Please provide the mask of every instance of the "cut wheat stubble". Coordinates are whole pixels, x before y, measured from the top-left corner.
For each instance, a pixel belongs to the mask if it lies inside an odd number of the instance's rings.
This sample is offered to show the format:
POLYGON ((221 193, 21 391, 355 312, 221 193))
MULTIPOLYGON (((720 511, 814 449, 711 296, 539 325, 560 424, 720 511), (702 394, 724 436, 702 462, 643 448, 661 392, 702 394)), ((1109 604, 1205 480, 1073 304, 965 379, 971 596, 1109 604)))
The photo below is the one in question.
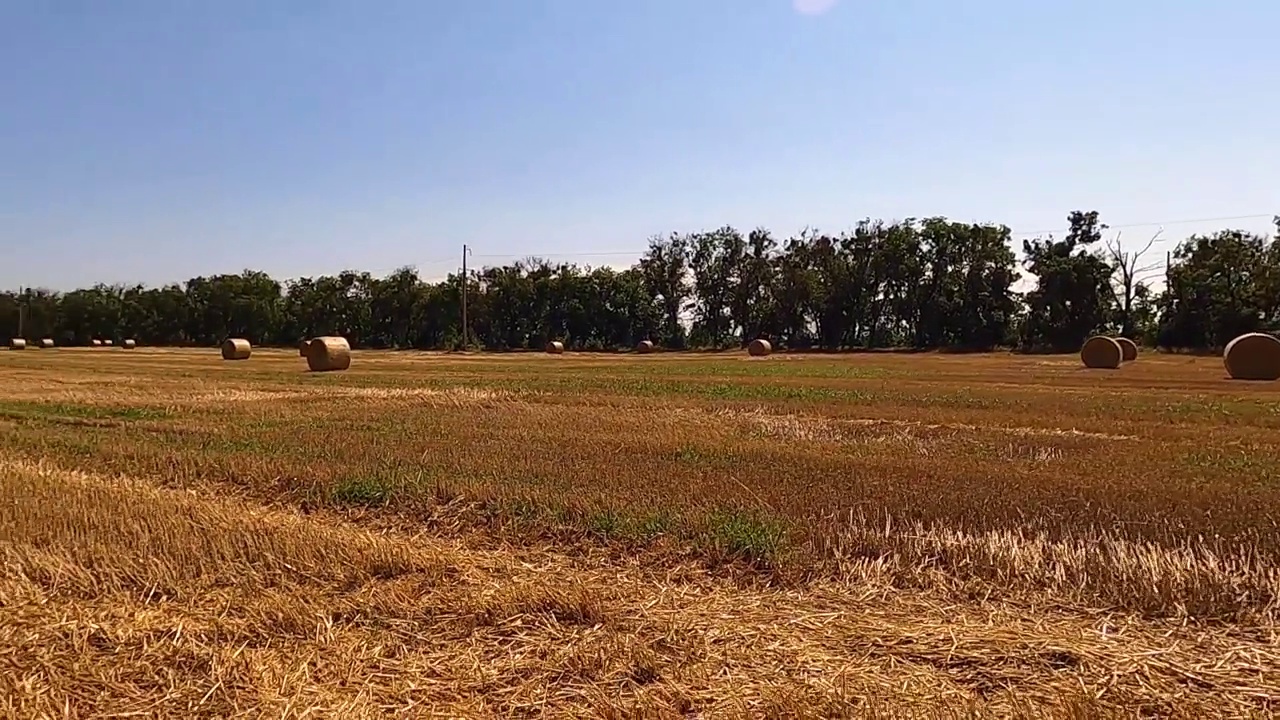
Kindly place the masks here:
MULTIPOLYGON (((1244 717, 1274 702, 1278 660, 1265 639, 1243 638, 1217 629, 1168 627, 1116 615, 1059 608, 1029 610, 992 601, 972 605, 872 582, 816 582, 796 589, 728 582, 672 558, 651 558, 671 564, 649 567, 593 556, 572 562, 560 548, 532 543, 517 554, 508 546, 457 544, 391 528, 375 534, 322 513, 301 516, 203 494, 160 489, 134 479, 70 473, 52 466, 0 462, 0 515, 12 537, 3 589, 31 601, 1 607, 0 646, 29 681, 11 686, 11 696, 51 716, 81 711, 126 714, 146 701, 155 716, 187 716, 202 697, 229 716, 235 707, 346 708, 343 717, 369 718, 418 710, 428 701, 456 716, 513 715, 533 707, 579 717, 602 708, 636 709, 641 699, 596 692, 602 678, 645 677, 654 705, 644 716, 676 716, 693 706, 707 716, 763 716, 820 717, 866 710, 871 697, 890 698, 906 711, 974 703, 986 711, 965 717, 1008 717, 1008 699, 988 690, 997 685, 1019 695, 1036 717, 1111 717, 1113 709, 1138 706, 1177 709, 1170 717, 1208 717, 1214 703, 1244 717), (1076 714, 1054 715, 1047 708, 1077 697, 1077 688, 1092 700, 1076 714), (850 647, 867 650, 850 663, 850 647)), ((894 714, 885 717, 948 717, 947 713, 894 714)))

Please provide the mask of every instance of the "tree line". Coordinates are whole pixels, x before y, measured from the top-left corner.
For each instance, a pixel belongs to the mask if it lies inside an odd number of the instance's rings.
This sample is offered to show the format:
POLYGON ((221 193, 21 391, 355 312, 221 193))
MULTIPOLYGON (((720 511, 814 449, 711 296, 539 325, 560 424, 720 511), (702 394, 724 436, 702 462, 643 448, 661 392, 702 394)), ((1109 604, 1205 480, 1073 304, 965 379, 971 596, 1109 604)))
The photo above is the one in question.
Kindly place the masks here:
POLYGON ((530 259, 427 282, 408 266, 381 278, 357 271, 281 282, 259 271, 201 277, 161 287, 102 285, 61 293, 43 289, 0 293, 0 336, 48 337, 63 345, 87 345, 92 338, 133 338, 146 345, 213 345, 228 337, 242 337, 261 345, 291 345, 315 335, 343 335, 356 347, 446 349, 467 345, 495 349, 539 348, 555 338, 571 349, 602 350, 631 347, 644 338, 668 348, 727 348, 761 336, 785 348, 826 350, 892 348, 983 350, 1006 346, 1027 351, 1072 352, 1093 332, 1123 335, 1149 345, 1181 349, 1216 349, 1240 333, 1280 329, 1280 241, 1233 229, 1186 238, 1173 250, 1161 292, 1153 291, 1149 248, 1123 249, 1094 211, 1069 213, 1067 234, 1024 240, 1019 262, 1008 226, 956 222, 940 217, 889 222, 866 220, 839 236, 807 231, 782 241, 763 228, 744 233, 732 228, 654 238, 638 262, 625 270, 530 259), (1020 263, 1036 282, 1028 293, 1015 292, 1020 263), (468 322, 465 337, 461 322, 464 282, 468 322))

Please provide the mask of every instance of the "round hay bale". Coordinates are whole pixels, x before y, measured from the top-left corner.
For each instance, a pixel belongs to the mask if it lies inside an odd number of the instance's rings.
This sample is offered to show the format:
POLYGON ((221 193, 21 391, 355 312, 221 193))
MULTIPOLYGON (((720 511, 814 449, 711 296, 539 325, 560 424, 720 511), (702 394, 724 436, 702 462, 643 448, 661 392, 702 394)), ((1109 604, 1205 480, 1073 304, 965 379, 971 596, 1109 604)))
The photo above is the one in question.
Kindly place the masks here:
POLYGON ((128 350, 135 349, 137 345, 136 340, 132 339, 125 339, 122 343, 122 349, 128 350))
POLYGON ((637 344, 636 349, 636 353, 646 354, 654 352, 655 348, 655 344, 650 340, 644 340, 637 344))
POLYGON ((316 372, 348 370, 351 362, 350 345, 344 337, 329 336, 314 338, 309 342, 306 357, 309 369, 316 372))
POLYGON ((550 354, 563 354, 565 349, 563 343, 559 341, 551 341, 546 346, 546 352, 550 354))
POLYGON ((305 358, 307 354, 310 343, 310 339, 305 339, 300 342, 299 347, 299 356, 305 358))
POLYGON ((755 357, 761 357, 768 356, 772 351, 772 344, 767 340, 758 338, 750 342, 747 349, 750 356, 755 357))
POLYGON ((25 350, 27 346, 26 340, 21 338, 11 338, 9 345, 10 350, 25 350))
POLYGON ((1139 349, 1136 343, 1131 339, 1124 337, 1115 337, 1114 339, 1120 346, 1122 350, 1122 362, 1131 362, 1137 359, 1139 353, 1139 349))
POLYGON ((1223 354, 1225 368, 1232 379, 1243 380, 1273 381, 1280 380, 1280 338, 1264 333, 1248 333, 1233 339, 1226 347, 1223 354))
POLYGON ((92 339, 89 344, 93 347, 101 347, 102 345, 102 341, 98 339, 92 339))
POLYGON ((113 346, 113 340, 109 339, 104 339, 103 341, 103 345, 106 346, 113 346))
POLYGON ((248 340, 235 338, 236 339, 229 338, 222 343, 221 348, 221 355, 224 360, 246 360, 250 358, 251 354, 251 345, 248 340))
POLYGON ((1080 352, 1081 359, 1086 368, 1103 369, 1114 369, 1120 367, 1123 357, 1123 351, 1120 345, 1115 339, 1104 336, 1093 336, 1084 343, 1080 352))
POLYGON ((43 349, 50 349, 55 347, 55 341, 51 338, 44 338, 39 341, 38 346, 43 349))

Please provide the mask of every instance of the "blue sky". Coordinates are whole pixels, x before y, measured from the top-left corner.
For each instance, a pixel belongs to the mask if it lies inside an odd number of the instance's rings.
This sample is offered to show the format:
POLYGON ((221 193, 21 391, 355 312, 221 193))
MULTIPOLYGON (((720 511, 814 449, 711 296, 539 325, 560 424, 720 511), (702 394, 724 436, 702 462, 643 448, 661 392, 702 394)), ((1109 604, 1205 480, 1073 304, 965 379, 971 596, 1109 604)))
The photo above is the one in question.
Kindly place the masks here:
MULTIPOLYGON (((535 254, 596 264, 627 264, 654 233, 765 225, 784 237, 808 225, 835 232, 863 217, 944 216, 1006 223, 1019 233, 1060 228, 1069 209, 1091 207, 1116 224, 1280 213, 1280 56, 1274 44, 1280 4, 1258 0, 1077 0, 1070 2, 915 0, 454 0, 5 0, 0 15, 0 287, 39 285, 65 289, 98 281, 159 283, 252 267, 283 278, 355 268, 384 273, 407 263, 436 278, 456 267, 461 244, 472 244, 479 265, 535 254)), ((1264 232, 1271 224, 1261 217, 1226 223, 1168 225, 1166 238, 1228 224, 1264 232)), ((1126 229, 1134 242, 1155 227, 1126 229)))

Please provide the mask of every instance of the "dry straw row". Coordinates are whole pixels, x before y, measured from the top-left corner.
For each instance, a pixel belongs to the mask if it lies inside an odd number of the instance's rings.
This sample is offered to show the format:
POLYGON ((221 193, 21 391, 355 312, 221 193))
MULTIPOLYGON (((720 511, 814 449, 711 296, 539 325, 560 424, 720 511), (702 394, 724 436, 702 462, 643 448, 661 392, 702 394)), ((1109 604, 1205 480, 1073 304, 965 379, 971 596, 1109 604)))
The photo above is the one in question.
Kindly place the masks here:
MULTIPOLYGON (((1081 360, 1086 368, 1097 369, 1115 369, 1120 367, 1125 358, 1125 349, 1117 339, 1112 337, 1098 335, 1089 338, 1083 345, 1080 352, 1081 360)), ((1136 344, 1133 351, 1136 358, 1136 344)), ((1131 345, 1133 341, 1128 341, 1131 345)))
MULTIPOLYGON (((1230 378, 1238 380, 1265 381, 1280 380, 1280 338, 1266 333, 1247 333, 1232 340, 1226 347, 1223 354, 1224 365, 1230 378)), ((1085 367, 1099 369, 1117 369, 1124 363, 1136 360, 1138 353, 1138 345, 1128 338, 1097 335, 1089 338, 1081 348, 1080 357, 1085 367)))
MULTIPOLYGON (((557 355, 565 353, 565 345, 563 341, 550 341, 545 345, 544 349, 547 354, 553 354, 557 355)), ((636 345, 635 352, 642 354, 647 354, 655 352, 657 348, 656 344, 650 340, 643 340, 636 345)))
POLYGON ((1247 333, 1232 340, 1226 347, 1223 355, 1224 365, 1230 377, 1239 380, 1268 381, 1280 380, 1280 339, 1272 335, 1263 333, 1247 333))
POLYGON ((305 356, 310 370, 316 372, 348 370, 351 363, 351 349, 347 340, 343 337, 331 336, 312 338, 305 346, 305 356))
MULTIPOLYGON (((22 338, 11 338, 9 345, 10 350, 25 350, 28 346, 28 342, 22 338)), ((32 346, 41 349, 50 349, 56 346, 55 341, 51 338, 42 338, 32 346)), ((113 346, 113 341, 109 339, 104 340, 94 339, 89 343, 93 347, 113 346)), ((136 348, 138 343, 133 339, 125 339, 121 344, 122 349, 130 350, 136 348)))
MULTIPOLYGON (((1264 333, 1247 333, 1232 340, 1223 351, 1224 365, 1230 377, 1239 380, 1271 381, 1280 380, 1280 338, 1264 333)), ((1129 338, 1097 335, 1089 338, 1081 348, 1080 357, 1085 367, 1095 369, 1117 369, 1124 363, 1136 360, 1139 352, 1137 344, 1129 338)), ((350 345, 344 337, 328 336, 302 341, 299 346, 299 355, 307 359, 311 371, 347 370, 350 365, 350 345)), ((248 360, 252 355, 252 345, 247 339, 230 338, 222 343, 221 353, 224 360, 248 360)), ((767 339, 755 339, 747 346, 748 354, 753 357, 765 357, 772 353, 773 347, 767 339)), ((648 354, 656 351, 656 345, 649 339, 637 344, 636 353, 648 354)), ((548 354, 562 354, 566 350, 563 341, 551 341, 545 348, 548 354)), ((24 338, 11 338, 9 345, 10 350, 24 350, 29 346, 24 338)), ((94 339, 90 341, 92 347, 112 346, 112 339, 94 339)), ((56 345, 50 337, 39 340, 37 347, 44 349, 52 348, 56 345)), ((138 347, 135 339, 125 339, 120 346, 129 351, 138 347)))
POLYGON ((252 348, 251 344, 248 340, 239 338, 227 338, 221 345, 221 355, 224 360, 248 360, 251 356, 252 352, 252 348))
MULTIPOLYGON (((302 341, 299 346, 299 356, 307 360, 308 368, 313 372, 340 371, 349 369, 351 362, 351 350, 349 342, 344 337, 332 336, 325 336, 302 341)), ((221 344, 221 355, 224 360, 248 360, 252 354, 252 346, 249 340, 241 338, 229 338, 221 344)))
MULTIPOLYGON (((773 349, 771 343, 764 339, 755 339, 747 347, 749 355, 755 357, 763 357, 772 353, 773 349)), ((650 354, 657 350, 656 344, 650 340, 643 340, 637 344, 634 351, 640 354, 650 354)), ((545 347, 545 353, 558 355, 565 353, 565 344, 561 341, 550 341, 545 347)), ((305 354, 305 347, 301 353, 305 354)))
POLYGON ((1133 340, 1125 337, 1112 337, 1099 335, 1091 337, 1084 343, 1080 352, 1082 362, 1087 368, 1108 369, 1115 369, 1120 367, 1123 363, 1135 361, 1139 353, 1139 348, 1133 340))

